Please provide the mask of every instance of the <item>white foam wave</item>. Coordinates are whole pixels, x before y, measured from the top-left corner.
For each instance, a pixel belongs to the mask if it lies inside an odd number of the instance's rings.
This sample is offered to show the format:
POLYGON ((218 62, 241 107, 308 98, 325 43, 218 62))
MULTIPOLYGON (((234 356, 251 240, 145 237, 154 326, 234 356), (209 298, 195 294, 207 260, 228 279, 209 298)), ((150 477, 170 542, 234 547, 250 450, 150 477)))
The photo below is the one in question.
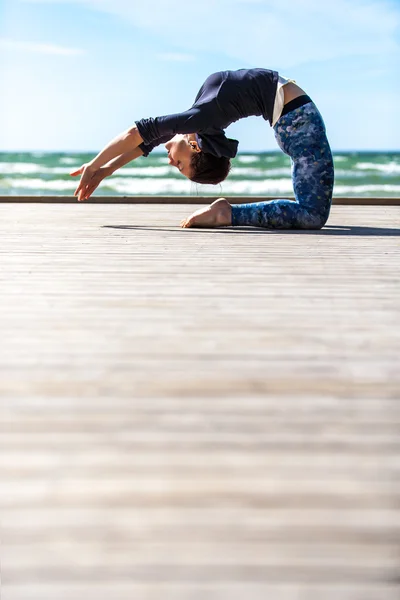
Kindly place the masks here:
POLYGON ((354 195, 361 195, 365 193, 374 193, 378 194, 385 193, 393 193, 400 194, 400 185, 391 185, 365 185, 353 186, 337 185, 334 189, 335 195, 349 194, 354 195))
POLYGON ((240 194, 247 195, 245 194, 254 195, 266 195, 278 193, 286 193, 293 194, 293 189, 291 179, 269 179, 271 180, 253 181, 248 180, 233 182, 235 181, 228 182, 223 186, 223 190, 227 193, 240 194))
MULTIPOLYGON (((193 183, 188 180, 172 179, 142 179, 136 180, 121 178, 110 179, 107 187, 114 190, 119 193, 128 194, 193 194, 193 183)), ((249 180, 236 181, 232 180, 223 182, 220 186, 195 186, 195 190, 201 193, 209 193, 213 195, 234 194, 248 194, 259 195, 273 193, 293 193, 291 179, 276 179, 272 180, 253 181, 249 180)))
POLYGON ((0 162, 0 174, 29 174, 36 173, 40 172, 42 168, 41 165, 34 163, 29 163, 17 162, 13 163, 5 162, 0 162))
POLYGON ((342 169, 338 168, 335 168, 335 175, 336 179, 340 177, 343 178, 365 178, 366 174, 360 171, 342 169))
POLYGON ((386 164, 372 163, 365 162, 357 163, 355 166, 355 168, 363 170, 374 170, 381 171, 387 174, 400 173, 400 164, 393 161, 386 164))
POLYGON ((255 155, 239 155, 237 158, 238 162, 245 163, 250 163, 255 162, 259 160, 259 157, 255 155))
MULTIPOLYGON (((139 179, 116 177, 108 180, 100 189, 103 193, 109 194, 114 192, 127 195, 182 194, 204 193, 208 195, 239 194, 260 195, 272 193, 292 193, 291 181, 287 179, 282 179, 255 181, 248 180, 236 181, 226 181, 219 186, 207 186, 195 185, 191 180, 170 178, 139 179)), ((44 181, 38 178, 24 179, 6 179, 2 182, 7 188, 41 191, 49 191, 61 193, 76 189, 76 181, 60 180, 44 181)))
POLYGON ((42 165, 35 163, 28 163, 18 162, 14 163, 4 162, 0 162, 0 174, 5 175, 17 174, 21 175, 42 174, 55 174, 53 175, 62 174, 70 174, 71 169, 67 167, 46 167, 42 165))
POLYGON ((1 183, 1 185, 10 188, 40 190, 47 191, 45 190, 59 191, 74 190, 77 185, 77 181, 72 180, 60 180, 44 181, 38 178, 20 179, 14 178, 16 179, 4 179, 1 183))
POLYGON ((78 157, 74 158, 70 157, 64 157, 60 158, 59 162, 63 164, 69 164, 67 165, 74 164, 81 164, 80 160, 78 157))
POLYGON ((164 178, 162 179, 136 179, 116 177, 108 181, 108 188, 122 194, 144 195, 161 194, 192 194, 192 181, 185 179, 164 178))
POLYGON ((252 177, 263 177, 284 176, 291 177, 291 169, 286 167, 274 169, 269 169, 245 168, 241 168, 233 167, 231 173, 232 175, 236 176, 245 177, 243 176, 252 177))
POLYGON ((146 167, 128 167, 124 168, 119 171, 120 175, 132 176, 136 176, 140 177, 144 176, 151 177, 163 177, 171 174, 172 173, 177 173, 176 167, 164 166, 150 166, 146 167))
MULTIPOLYGON (((16 174, 25 175, 41 174, 58 175, 63 175, 71 173, 71 167, 48 167, 35 163, 31 163, 17 162, 13 163, 7 162, 0 162, 0 174, 5 175, 12 175, 16 174)), ((167 166, 147 166, 143 167, 125 167, 120 171, 121 175, 137 176, 160 177, 173 173, 176 171, 175 167, 167 166)), ((71 159, 64 158, 59 160, 65 163, 71 159)), ((80 165, 80 161, 76 162, 80 165)))
MULTIPOLYGON (((176 168, 169 166, 159 167, 161 166, 149 166, 147 167, 140 167, 124 168, 119 171, 119 176, 148 177, 164 177, 173 174, 177 174, 176 168)), ((251 167, 238 167, 234 166, 231 172, 234 175, 240 177, 259 177, 286 176, 291 177, 291 171, 290 167, 279 168, 275 169, 262 169, 251 167)))
MULTIPOLYGON (((114 193, 126 195, 190 195, 194 194, 220 196, 232 194, 241 195, 293 195, 293 190, 291 180, 286 178, 255 181, 254 180, 226 181, 217 186, 207 186, 197 185, 187 179, 163 178, 147 178, 141 179, 116 177, 109 179, 99 188, 100 193, 110 195, 114 193)), ((19 190, 30 190, 40 193, 46 194, 46 192, 61 193, 72 192, 76 187, 76 180, 60 180, 44 181, 38 178, 9 178, 2 181, 0 186, 6 189, 19 190)), ((400 185, 375 185, 352 186, 340 185, 335 186, 334 192, 336 196, 349 195, 361 196, 365 194, 371 194, 380 195, 385 194, 400 195, 400 185)))
POLYGON ((241 168, 233 167, 231 171, 231 175, 238 177, 245 176, 249 177, 267 176, 266 171, 262 170, 263 169, 251 168, 241 168))

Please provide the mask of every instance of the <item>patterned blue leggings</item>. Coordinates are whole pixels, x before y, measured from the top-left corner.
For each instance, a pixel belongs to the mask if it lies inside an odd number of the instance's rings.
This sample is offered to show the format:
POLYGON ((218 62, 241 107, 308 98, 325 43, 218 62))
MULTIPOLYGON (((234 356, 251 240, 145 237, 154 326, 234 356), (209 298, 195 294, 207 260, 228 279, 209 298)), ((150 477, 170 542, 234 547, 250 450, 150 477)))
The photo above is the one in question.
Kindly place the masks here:
POLYGON ((323 120, 318 110, 313 102, 309 102, 283 115, 274 126, 275 137, 280 148, 291 157, 293 186, 296 200, 292 201, 284 199, 236 205, 232 205, 232 226, 252 226, 273 229, 321 229, 328 219, 331 204, 334 178, 333 160, 323 120))

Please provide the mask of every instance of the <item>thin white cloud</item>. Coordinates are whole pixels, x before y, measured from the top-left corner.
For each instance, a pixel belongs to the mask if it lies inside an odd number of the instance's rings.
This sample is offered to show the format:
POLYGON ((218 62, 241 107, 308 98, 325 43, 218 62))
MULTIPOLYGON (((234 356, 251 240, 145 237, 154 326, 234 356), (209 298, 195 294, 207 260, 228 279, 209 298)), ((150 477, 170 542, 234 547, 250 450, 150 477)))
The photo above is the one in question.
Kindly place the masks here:
POLYGON ((78 48, 65 47, 52 44, 36 43, 12 40, 4 38, 0 38, 0 49, 21 51, 26 52, 32 52, 44 54, 67 56, 74 56, 83 54, 83 50, 78 48))
MULTIPOLYGON (((162 0, 55 0, 51 2, 82 4, 93 9, 116 15, 173 46, 175 53, 191 53, 208 52, 218 53, 241 62, 243 66, 264 66, 268 68, 286 69, 303 63, 337 59, 355 55, 376 56, 392 56, 400 51, 396 33, 400 23, 400 10, 398 0, 336 0, 332 3, 319 0, 258 0, 204 0, 186 3, 183 11, 162 0)), ((47 2, 50 0, 23 0, 31 3, 47 2)))
POLYGON ((162 53, 155 56, 161 60, 175 62, 190 62, 196 59, 193 55, 192 55, 184 53, 162 53))

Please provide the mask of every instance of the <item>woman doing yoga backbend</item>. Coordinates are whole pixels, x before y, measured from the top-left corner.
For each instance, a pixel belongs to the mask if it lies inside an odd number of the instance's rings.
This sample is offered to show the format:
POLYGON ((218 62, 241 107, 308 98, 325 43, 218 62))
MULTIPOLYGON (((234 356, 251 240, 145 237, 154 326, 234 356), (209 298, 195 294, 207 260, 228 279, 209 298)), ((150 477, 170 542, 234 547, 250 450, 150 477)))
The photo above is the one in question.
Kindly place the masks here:
POLYGON ((89 198, 102 180, 124 165, 141 155, 147 156, 154 147, 164 142, 170 164, 194 182, 218 184, 226 178, 230 169, 230 159, 237 155, 238 142, 225 136, 224 130, 233 122, 249 116, 262 116, 273 128, 278 145, 291 159, 295 201, 287 199, 232 205, 225 198, 220 198, 207 207, 200 209, 181 223, 182 227, 252 226, 270 229, 321 229, 327 221, 331 204, 334 179, 333 160, 322 117, 309 96, 291 80, 285 79, 273 70, 256 68, 217 72, 208 77, 199 91, 192 107, 185 112, 159 117, 142 119, 109 143, 92 161, 70 175, 82 175, 75 193, 80 201, 89 198))

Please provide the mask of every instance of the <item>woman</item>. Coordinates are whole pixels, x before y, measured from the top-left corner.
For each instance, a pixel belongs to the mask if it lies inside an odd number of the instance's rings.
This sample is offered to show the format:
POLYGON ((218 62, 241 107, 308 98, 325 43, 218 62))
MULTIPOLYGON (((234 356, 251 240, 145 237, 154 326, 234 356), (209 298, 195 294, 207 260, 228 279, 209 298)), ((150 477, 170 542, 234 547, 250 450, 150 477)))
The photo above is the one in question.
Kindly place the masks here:
POLYGON ((334 176, 333 162, 323 120, 314 103, 296 83, 279 75, 276 71, 255 68, 217 72, 208 77, 199 91, 192 107, 186 112, 137 121, 134 126, 113 140, 89 163, 70 175, 82 175, 75 193, 80 201, 88 198, 104 178, 122 166, 141 155, 147 156, 155 146, 165 142, 170 164, 177 168, 183 175, 196 182, 216 184, 224 180, 229 173, 230 159, 237 154, 238 141, 226 138, 224 131, 231 123, 249 116, 262 116, 273 128, 278 145, 291 159, 295 201, 284 199, 237 205, 231 205, 222 198, 199 210, 181 223, 181 227, 202 226, 210 227, 225 226, 249 226, 284 229, 321 229, 327 221, 331 205, 334 176))

